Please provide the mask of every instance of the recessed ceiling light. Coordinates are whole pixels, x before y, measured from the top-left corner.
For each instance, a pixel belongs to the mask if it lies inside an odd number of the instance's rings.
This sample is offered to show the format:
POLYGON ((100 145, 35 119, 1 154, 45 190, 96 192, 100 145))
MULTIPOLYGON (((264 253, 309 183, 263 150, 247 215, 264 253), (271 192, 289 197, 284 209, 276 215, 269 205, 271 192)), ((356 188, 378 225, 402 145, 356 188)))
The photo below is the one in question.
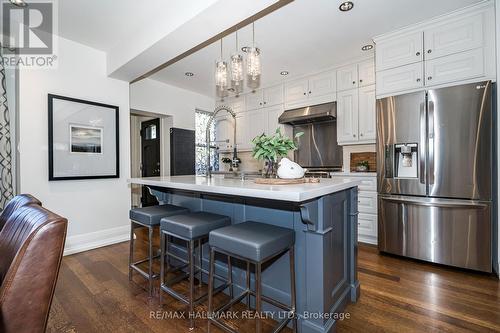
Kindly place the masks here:
POLYGON ((186 76, 190 77, 194 76, 194 73, 190 72, 186 72, 185 75, 186 76))
POLYGON ((27 5, 27 3, 23 0, 9 0, 11 4, 12 4, 18 7, 26 7, 27 5))
POLYGON ((287 71, 281 71, 280 74, 281 75, 285 76, 289 74, 289 72, 287 71))
POLYGON ((339 7, 339 10, 343 12, 345 12, 349 11, 354 7, 354 3, 351 1, 346 1, 342 3, 341 3, 339 7))
POLYGON ((364 51, 367 51, 373 49, 373 45, 369 44, 368 45, 364 45, 361 49, 364 51))

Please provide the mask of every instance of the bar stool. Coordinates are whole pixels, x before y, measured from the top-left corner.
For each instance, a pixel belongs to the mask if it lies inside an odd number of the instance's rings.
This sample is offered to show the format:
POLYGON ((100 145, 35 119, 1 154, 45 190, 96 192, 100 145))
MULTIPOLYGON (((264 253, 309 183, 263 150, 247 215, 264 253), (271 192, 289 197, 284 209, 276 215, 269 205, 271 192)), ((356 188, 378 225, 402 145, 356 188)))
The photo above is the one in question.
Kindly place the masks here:
POLYGON ((177 214, 186 213, 190 211, 183 207, 167 204, 162 205, 152 206, 131 209, 129 215, 131 222, 130 244, 129 263, 129 280, 132 280, 133 271, 137 272, 142 276, 149 281, 149 296, 151 297, 153 293, 153 279, 159 276, 153 273, 152 267, 154 258, 155 260, 159 256, 153 256, 153 228, 159 226, 161 217, 171 216, 177 214), (139 227, 144 227, 148 229, 148 257, 134 262, 134 229, 139 227), (148 261, 148 273, 141 269, 138 265, 147 261, 148 261))
MULTIPOLYGON (((162 295, 162 290, 184 303, 189 305, 190 330, 194 328, 194 322, 193 313, 194 305, 206 298, 208 294, 205 294, 194 300, 194 280, 195 274, 199 272, 199 285, 201 286, 203 272, 208 273, 202 266, 202 241, 208 238, 209 231, 230 225, 231 219, 227 216, 205 212, 195 212, 172 216, 162 218, 160 228, 161 240, 160 299, 160 305, 163 304, 162 295), (187 260, 184 259, 169 251, 168 236, 187 241, 187 260), (189 296, 186 297, 172 289, 172 285, 183 280, 189 276, 189 296), (165 273, 174 272, 187 268, 188 272, 167 281, 165 281, 165 273), (169 258, 174 258, 184 264, 171 269, 169 262, 169 258), (198 243, 198 266, 193 258, 195 255, 195 244, 198 243), (166 272, 164 268, 165 263, 167 265, 166 272)), ((224 290, 231 281, 231 275, 228 271, 227 283, 221 286, 216 290, 224 290)), ((222 277, 216 277, 226 282, 222 277)))
MULTIPOLYGON (((225 331, 234 332, 229 326, 218 320, 219 313, 225 311, 246 297, 249 308, 251 295, 255 296, 256 312, 260 314, 262 310, 262 301, 288 311, 287 315, 272 332, 278 332, 284 328, 292 318, 294 332, 297 332, 296 306, 294 251, 295 234, 294 230, 267 224, 249 221, 211 231, 209 235, 210 256, 208 302, 208 329, 210 333, 210 324, 214 323, 225 331), (246 280, 246 290, 236 298, 231 297, 231 301, 213 311, 213 278, 216 252, 222 253, 235 258, 245 261, 247 265, 246 280), (289 252, 290 266, 291 298, 291 306, 286 305, 278 301, 262 295, 261 275, 262 264, 288 251, 289 252), (255 264, 255 293, 250 288, 250 263, 255 264)), ((260 333, 262 329, 262 323, 259 315, 256 315, 256 332, 260 333)))

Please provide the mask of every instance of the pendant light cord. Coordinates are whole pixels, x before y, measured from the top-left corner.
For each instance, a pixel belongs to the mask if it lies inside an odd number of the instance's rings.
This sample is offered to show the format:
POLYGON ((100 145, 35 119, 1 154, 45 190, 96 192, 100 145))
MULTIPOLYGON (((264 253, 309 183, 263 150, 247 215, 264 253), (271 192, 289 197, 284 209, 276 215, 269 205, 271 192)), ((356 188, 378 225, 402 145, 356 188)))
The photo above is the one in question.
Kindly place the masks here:
POLYGON ((253 47, 255 47, 255 25, 253 21, 252 23, 252 37, 253 47))

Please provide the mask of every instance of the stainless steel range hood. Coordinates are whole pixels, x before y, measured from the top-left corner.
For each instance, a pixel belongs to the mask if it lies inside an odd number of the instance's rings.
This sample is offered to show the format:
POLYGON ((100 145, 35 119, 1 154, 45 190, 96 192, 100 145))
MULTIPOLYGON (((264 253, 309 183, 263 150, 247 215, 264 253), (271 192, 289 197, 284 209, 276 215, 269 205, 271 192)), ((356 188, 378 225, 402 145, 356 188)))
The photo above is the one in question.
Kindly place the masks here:
POLYGON ((288 110, 281 114, 279 118, 279 124, 287 124, 294 125, 311 123, 329 121, 335 120, 337 115, 336 108, 336 102, 331 102, 333 103, 328 103, 311 106, 300 108, 288 110))

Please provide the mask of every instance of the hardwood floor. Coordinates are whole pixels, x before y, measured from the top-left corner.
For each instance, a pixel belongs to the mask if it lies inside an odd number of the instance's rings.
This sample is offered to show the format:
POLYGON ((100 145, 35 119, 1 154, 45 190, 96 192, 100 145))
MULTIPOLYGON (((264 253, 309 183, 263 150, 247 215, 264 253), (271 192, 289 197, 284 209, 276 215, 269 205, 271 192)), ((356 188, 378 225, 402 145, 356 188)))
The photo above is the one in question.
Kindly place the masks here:
MULTIPOLYGON (((495 276, 457 270, 380 254, 374 247, 361 245, 359 253, 359 277, 361 284, 361 296, 358 302, 347 307, 346 313, 349 317, 338 323, 338 332, 500 332, 500 282, 495 276)), ((185 310, 185 306, 165 295, 165 305, 160 309, 157 298, 148 299, 147 292, 135 283, 129 283, 127 273, 128 243, 118 244, 70 256, 64 257, 48 324, 47 332, 187 332, 189 322, 183 318, 172 319, 164 318, 168 311, 176 311, 179 317, 185 310)), ((254 327, 251 320, 241 321, 230 321, 231 326, 238 326, 242 332, 253 332, 254 327)), ((206 332, 206 320, 197 318, 195 331, 206 332)), ((271 322, 267 322, 263 332, 271 331, 271 322)), ((140 277, 135 277, 135 282, 145 284, 140 277)), ((219 295, 216 302, 221 302, 226 296, 219 295)), ((186 290, 186 286, 181 284, 180 289, 186 290)), ((203 304, 196 310, 204 310, 203 304)))

